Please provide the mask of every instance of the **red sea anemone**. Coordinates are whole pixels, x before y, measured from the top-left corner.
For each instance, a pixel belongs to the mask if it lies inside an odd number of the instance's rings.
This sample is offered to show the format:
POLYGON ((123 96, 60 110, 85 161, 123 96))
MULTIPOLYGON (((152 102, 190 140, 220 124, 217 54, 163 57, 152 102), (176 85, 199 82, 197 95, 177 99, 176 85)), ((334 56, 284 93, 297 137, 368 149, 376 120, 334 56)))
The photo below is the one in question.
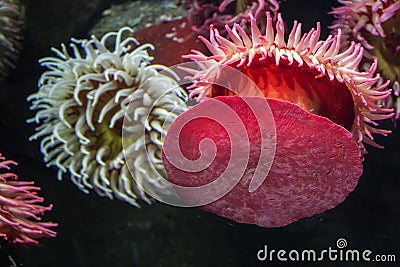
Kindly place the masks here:
POLYGON ((301 24, 296 21, 286 41, 283 21, 279 13, 275 32, 272 17, 267 13, 265 34, 261 33, 255 19, 251 17, 250 36, 237 24, 225 27, 231 40, 222 37, 217 29, 211 26, 209 39, 200 37, 210 51, 211 57, 197 51, 185 57, 199 63, 199 70, 190 70, 192 83, 190 97, 196 98, 200 103, 180 116, 171 126, 164 143, 164 163, 169 179, 176 184, 186 186, 196 186, 210 183, 227 168, 231 155, 230 133, 223 129, 224 122, 232 125, 233 121, 221 122, 203 118, 193 119, 184 126, 180 125, 193 113, 200 114, 212 109, 217 113, 214 103, 218 101, 230 107, 240 118, 248 134, 248 138, 243 137, 240 145, 244 148, 247 141, 250 146, 250 154, 243 177, 232 190, 221 198, 202 207, 207 210, 236 221, 255 224, 266 227, 283 226, 299 219, 323 212, 340 204, 355 187, 362 172, 362 154, 367 153, 363 143, 379 146, 373 140, 373 134, 387 135, 389 131, 377 128, 377 121, 391 117, 391 110, 383 108, 376 103, 390 95, 390 91, 385 89, 387 85, 375 86, 380 76, 375 74, 376 62, 368 70, 361 72, 358 67, 363 56, 363 49, 360 44, 352 42, 348 49, 339 53, 341 32, 334 36, 330 36, 324 41, 320 41, 320 25, 301 36, 301 24), (267 138, 261 128, 249 107, 257 109, 260 104, 259 91, 248 91, 249 82, 244 79, 232 79, 228 68, 235 68, 257 85, 270 106, 275 121, 276 133, 276 147, 275 156, 269 173, 264 173, 264 182, 256 188, 251 188, 251 177, 258 164, 271 164, 268 162, 258 162, 261 150, 265 149, 259 139, 267 138), (193 172, 183 170, 165 156, 178 139, 183 155, 193 161, 208 153, 202 150, 202 139, 210 139, 215 143, 216 159, 204 170, 193 172), (221 80, 232 81, 240 90, 233 92, 226 86, 220 86, 221 80), (171 135, 178 129, 182 129, 179 136, 171 135), (216 98, 211 103, 209 98, 216 98))
MULTIPOLYGON (((45 212, 51 210, 53 206, 44 207, 39 204, 43 202, 43 198, 38 196, 36 192, 41 189, 33 185, 33 182, 27 181, 17 181, 18 177, 14 173, 2 172, 0 175, 0 236, 12 244, 19 245, 37 245, 38 241, 35 239, 46 237, 55 237, 57 233, 49 229, 58 225, 56 223, 48 222, 42 222, 40 217, 45 212)), ((15 161, 7 160, 0 155, 0 169, 10 171, 10 165, 17 165, 15 161)))
POLYGON ((392 98, 388 98, 383 102, 385 106, 395 108, 396 112, 394 119, 400 119, 400 98, 398 98, 400 93, 400 34, 400 1, 396 0, 366 0, 344 1, 338 1, 343 5, 334 9, 330 13, 336 18, 331 27, 334 31, 341 29, 342 33, 342 45, 346 46, 350 41, 354 40, 360 42, 366 51, 364 63, 369 64, 376 57, 378 60, 378 70, 381 74, 383 80, 390 80, 393 91, 392 98))

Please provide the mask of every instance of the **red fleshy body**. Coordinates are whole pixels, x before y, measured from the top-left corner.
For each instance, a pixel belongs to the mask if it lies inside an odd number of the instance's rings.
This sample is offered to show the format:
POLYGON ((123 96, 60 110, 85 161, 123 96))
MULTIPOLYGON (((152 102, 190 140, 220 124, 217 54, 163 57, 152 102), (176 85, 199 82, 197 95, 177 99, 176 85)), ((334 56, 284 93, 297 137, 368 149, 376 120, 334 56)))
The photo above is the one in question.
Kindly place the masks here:
MULTIPOLYGON (((258 163, 260 147, 260 133, 256 119, 250 109, 240 97, 234 96, 225 96, 214 98, 226 104, 237 113, 245 127, 248 135, 250 146, 249 159, 245 173, 237 185, 227 194, 221 198, 201 208, 224 217, 243 223, 254 224, 265 227, 275 227, 287 225, 300 219, 321 213, 336 206, 342 202, 355 187, 362 172, 362 163, 359 150, 350 132, 326 118, 306 112, 294 104, 279 100, 267 99, 274 117, 277 141, 275 156, 271 169, 261 186, 253 192, 249 193, 249 186, 252 176, 252 172, 258 163)), ((213 163, 207 168, 198 172, 185 172, 173 166, 165 157, 164 151, 167 150, 171 141, 167 134, 163 149, 163 161, 169 180, 175 184, 187 186, 196 186, 208 183, 216 179, 218 175, 224 171, 230 158, 230 141, 227 133, 221 125, 209 119, 199 118, 191 121, 184 126, 179 137, 179 144, 183 155, 189 159, 194 160, 201 156, 198 147, 201 140, 208 138, 212 139, 217 148, 217 155, 213 163)), ((184 116, 189 116, 196 109, 213 109, 212 101, 205 101, 180 116, 172 125, 169 131, 173 131, 174 127, 178 127, 184 116)), ((265 99, 257 97, 246 97, 246 102, 256 109, 259 102, 265 99)))
POLYGON ((181 56, 188 53, 193 49, 204 51, 205 47, 192 30, 187 18, 183 18, 181 19, 176 19, 158 24, 155 24, 140 30, 134 33, 134 37, 141 43, 152 43, 155 47, 155 49, 149 53, 154 57, 153 64, 160 64, 170 66, 181 63, 185 61, 181 56))

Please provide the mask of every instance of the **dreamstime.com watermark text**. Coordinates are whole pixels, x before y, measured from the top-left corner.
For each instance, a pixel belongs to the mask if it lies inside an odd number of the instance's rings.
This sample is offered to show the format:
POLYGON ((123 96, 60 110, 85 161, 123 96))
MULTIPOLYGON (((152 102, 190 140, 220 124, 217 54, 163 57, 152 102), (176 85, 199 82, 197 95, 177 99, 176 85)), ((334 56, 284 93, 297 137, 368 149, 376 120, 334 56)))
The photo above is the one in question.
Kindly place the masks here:
POLYGON ((289 261, 296 262, 317 262, 321 261, 342 262, 396 262, 396 255, 392 254, 374 254, 370 249, 346 249, 347 245, 347 240, 343 238, 339 238, 336 243, 336 247, 330 247, 321 250, 309 249, 298 250, 294 249, 290 250, 280 249, 279 250, 270 248, 266 245, 257 252, 257 259, 262 262, 266 261, 270 262, 275 261, 280 261, 285 262, 289 261))

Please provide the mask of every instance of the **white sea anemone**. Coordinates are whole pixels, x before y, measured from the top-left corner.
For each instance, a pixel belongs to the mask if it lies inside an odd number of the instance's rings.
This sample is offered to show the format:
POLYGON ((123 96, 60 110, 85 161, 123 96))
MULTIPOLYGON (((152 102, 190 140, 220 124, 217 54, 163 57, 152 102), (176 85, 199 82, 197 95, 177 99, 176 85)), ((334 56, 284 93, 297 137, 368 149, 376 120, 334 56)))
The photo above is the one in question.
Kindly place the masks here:
POLYGON ((8 74, 9 70, 15 66, 15 63, 18 57, 18 53, 20 48, 22 19, 21 11, 21 7, 18 0, 0 0, 0 77, 4 77, 8 74))
POLYGON ((41 65, 47 68, 38 81, 39 90, 27 99, 33 103, 31 109, 37 111, 35 117, 27 121, 39 124, 30 140, 41 139, 41 151, 48 166, 55 166, 58 170, 58 178, 61 179, 64 173, 69 173, 71 180, 86 193, 93 188, 100 196, 115 197, 121 199, 135 206, 139 206, 138 198, 150 203, 150 199, 139 185, 138 181, 154 184, 162 188, 165 183, 152 175, 149 168, 153 166, 160 172, 164 172, 161 157, 161 135, 165 133, 160 127, 171 113, 176 115, 185 111, 187 95, 170 75, 161 74, 167 67, 159 65, 150 65, 151 58, 146 49, 153 49, 153 45, 147 44, 139 46, 136 40, 128 35, 133 31, 125 26, 117 32, 108 33, 100 40, 93 36, 88 40, 72 40, 69 51, 65 45, 61 44, 61 50, 52 49, 58 57, 47 57, 40 60, 41 65), (129 141, 136 148, 146 146, 149 155, 136 155, 134 162, 134 170, 130 173, 123 154, 122 135, 123 119, 130 103, 134 103, 134 110, 130 117, 137 122, 137 129, 146 129, 144 135, 140 132, 130 134, 129 141), (147 123, 140 115, 149 114, 147 123))

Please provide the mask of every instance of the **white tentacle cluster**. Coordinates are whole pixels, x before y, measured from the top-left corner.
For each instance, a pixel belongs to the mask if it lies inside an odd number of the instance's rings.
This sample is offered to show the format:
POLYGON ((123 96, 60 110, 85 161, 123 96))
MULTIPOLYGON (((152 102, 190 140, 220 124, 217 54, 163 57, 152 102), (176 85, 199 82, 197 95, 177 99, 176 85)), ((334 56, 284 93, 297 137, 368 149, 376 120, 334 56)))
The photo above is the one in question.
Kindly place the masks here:
POLYGON ((151 58, 146 49, 153 49, 153 45, 147 44, 139 46, 136 40, 128 35, 133 31, 126 27, 116 32, 108 33, 100 40, 93 36, 88 40, 72 40, 70 53, 65 45, 61 45, 61 50, 53 49, 58 57, 47 57, 40 60, 41 65, 48 69, 39 79, 39 90, 27 99, 33 103, 31 109, 36 111, 36 116, 28 121, 39 124, 30 140, 41 139, 41 151, 48 166, 55 166, 58 170, 58 178, 61 179, 64 173, 69 173, 71 180, 82 190, 87 193, 93 188, 100 196, 115 197, 124 200, 133 205, 138 206, 137 197, 150 203, 150 199, 138 185, 137 181, 145 180, 162 188, 162 181, 154 181, 148 170, 154 163, 158 171, 163 171, 160 140, 164 130, 157 126, 163 124, 168 114, 176 115, 185 111, 187 95, 170 75, 162 75, 160 71, 168 71, 166 66, 150 65, 151 58), (152 152, 147 155, 136 155, 134 161, 135 169, 135 180, 129 171, 123 154, 122 135, 123 119, 131 102, 135 107, 133 114, 129 114, 138 125, 147 124, 145 133, 139 131, 131 133, 129 140, 133 146, 145 146, 152 152), (149 114, 149 123, 140 118, 140 114, 149 114), (110 43, 114 43, 114 47, 109 50, 110 43), (144 137, 148 142, 141 142, 144 137))
POLYGON ((386 119, 393 115, 392 110, 382 108, 376 101, 384 99, 390 95, 390 90, 386 90, 388 83, 374 88, 374 84, 379 80, 379 74, 375 75, 377 62, 373 63, 370 69, 361 73, 358 68, 363 55, 363 49, 360 44, 352 43, 347 50, 339 53, 341 32, 334 36, 330 35, 325 41, 320 41, 320 24, 318 23, 316 28, 302 35, 301 25, 296 20, 287 40, 285 40, 284 24, 280 13, 276 23, 275 32, 271 15, 267 13, 266 33, 262 34, 256 24, 256 20, 251 17, 251 33, 249 37, 242 28, 236 24, 231 28, 227 26, 226 29, 231 40, 222 37, 217 30, 210 26, 210 40, 200 37, 212 55, 207 56, 198 51, 191 51, 194 53, 185 57, 199 63, 201 70, 186 70, 192 74, 190 78, 193 83, 189 97, 197 96, 198 101, 203 101, 206 97, 206 92, 211 89, 213 80, 215 80, 221 67, 227 65, 238 67, 245 65, 250 66, 256 58, 261 62, 267 58, 273 58, 276 65, 284 64, 301 66, 305 65, 312 69, 316 69, 319 73, 315 78, 317 79, 327 75, 330 80, 336 80, 346 85, 353 97, 355 110, 355 118, 352 128, 353 135, 362 152, 366 152, 362 141, 377 146, 373 139, 372 133, 387 135, 390 131, 375 128, 377 124, 376 120, 386 119))

